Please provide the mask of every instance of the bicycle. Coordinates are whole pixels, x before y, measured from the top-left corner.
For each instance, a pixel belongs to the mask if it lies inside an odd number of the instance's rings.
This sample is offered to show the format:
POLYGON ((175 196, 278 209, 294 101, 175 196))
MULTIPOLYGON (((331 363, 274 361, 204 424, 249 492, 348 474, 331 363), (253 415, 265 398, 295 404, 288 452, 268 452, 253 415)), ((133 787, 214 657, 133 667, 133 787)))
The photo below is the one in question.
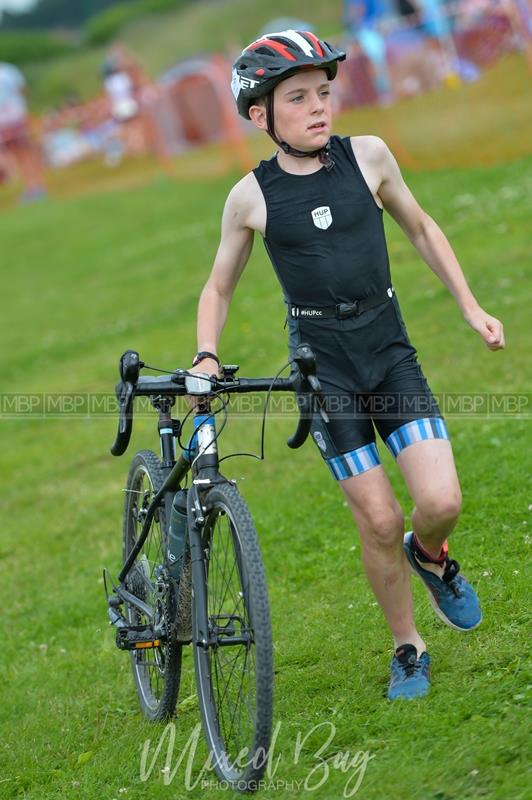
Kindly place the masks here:
POLYGON ((110 452, 117 457, 126 451, 132 434, 134 397, 147 396, 157 411, 162 459, 149 449, 138 452, 131 463, 125 493, 123 533, 123 567, 110 593, 108 589, 109 572, 103 570, 110 622, 116 626, 117 648, 130 652, 132 670, 142 712, 151 721, 167 720, 175 713, 181 675, 182 647, 192 644, 202 726, 217 777, 238 790, 253 790, 266 767, 271 735, 273 711, 273 647, 268 596, 262 558, 252 517, 234 482, 220 474, 214 404, 215 399, 226 413, 228 395, 247 392, 297 391, 300 414, 297 429, 288 442, 293 449, 302 445, 309 433, 312 415, 317 410, 328 421, 313 354, 308 345, 300 344, 291 361, 295 365, 291 378, 236 378, 237 365, 224 365, 221 378, 179 370, 163 375, 139 376, 144 365, 136 351, 126 351, 119 360, 120 380, 116 388, 120 417, 117 435, 110 452), (176 397, 188 395, 197 398, 193 414, 195 431, 187 446, 181 442, 182 423, 170 415, 176 397), (179 520, 178 513, 186 520, 185 539, 177 559, 171 550, 175 545, 170 520, 179 520), (187 490, 181 485, 189 472, 193 477, 187 490), (175 439, 183 446, 176 461, 175 439), (175 501, 178 496, 183 506, 180 513, 175 501))

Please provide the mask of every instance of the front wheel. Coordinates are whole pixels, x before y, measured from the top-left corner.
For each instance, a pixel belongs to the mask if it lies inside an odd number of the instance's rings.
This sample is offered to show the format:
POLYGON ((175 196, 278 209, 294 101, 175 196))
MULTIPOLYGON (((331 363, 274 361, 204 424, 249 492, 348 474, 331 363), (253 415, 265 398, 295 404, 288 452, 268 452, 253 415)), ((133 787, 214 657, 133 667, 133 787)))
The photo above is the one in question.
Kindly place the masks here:
MULTIPOLYGON (((162 504, 156 511, 146 540, 126 579, 126 589, 146 604, 150 615, 140 612, 134 605, 126 604, 126 617, 129 624, 136 626, 154 626, 162 632, 159 646, 131 651, 131 666, 141 708, 145 716, 152 721, 168 719, 174 713, 180 683, 182 651, 176 632, 175 620, 178 601, 176 585, 165 569, 165 551, 168 539, 168 522, 162 504)), ((159 459, 152 451, 144 450, 137 453, 132 462, 125 491, 123 539, 123 557, 125 562, 140 534, 147 511, 152 499, 163 484, 163 476, 159 459)))
MULTIPOLYGON (((208 623, 208 644, 194 643, 195 671, 204 731, 214 767, 219 778, 229 783, 232 788, 245 791, 253 790, 265 769, 271 737, 273 706, 273 654, 270 613, 264 569, 255 528, 245 502, 233 485, 226 483, 215 486, 209 490, 206 501, 205 523, 202 533, 205 573, 205 586, 208 623)), ((194 586, 195 595, 204 588, 194 586)))

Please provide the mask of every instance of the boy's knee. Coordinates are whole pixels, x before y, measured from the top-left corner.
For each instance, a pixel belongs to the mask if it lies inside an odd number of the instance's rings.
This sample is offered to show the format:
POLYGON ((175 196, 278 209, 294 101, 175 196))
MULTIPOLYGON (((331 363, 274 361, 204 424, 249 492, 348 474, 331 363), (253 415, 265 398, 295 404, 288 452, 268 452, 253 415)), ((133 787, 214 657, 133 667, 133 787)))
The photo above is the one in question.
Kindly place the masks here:
POLYGON ((462 497, 459 489, 446 491, 444 490, 438 493, 423 498, 422 502, 417 503, 417 507, 428 524, 437 524, 455 522, 460 513, 462 505, 462 497))
POLYGON ((398 541, 402 541, 402 537, 404 532, 404 516, 399 503, 387 506, 375 507, 368 509, 365 516, 367 524, 366 536, 371 537, 372 542, 382 547, 391 547, 396 546, 398 541))

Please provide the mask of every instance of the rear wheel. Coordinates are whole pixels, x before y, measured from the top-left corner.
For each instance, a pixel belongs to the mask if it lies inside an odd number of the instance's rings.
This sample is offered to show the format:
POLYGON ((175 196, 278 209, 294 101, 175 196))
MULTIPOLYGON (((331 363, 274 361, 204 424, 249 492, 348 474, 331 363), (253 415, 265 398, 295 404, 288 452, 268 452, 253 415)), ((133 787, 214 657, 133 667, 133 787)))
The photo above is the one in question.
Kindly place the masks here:
MULTIPOLYGON (((169 719, 174 713, 180 684, 182 647, 177 638, 175 622, 177 603, 177 591, 176 584, 166 571, 164 554, 168 539, 166 513, 161 505, 155 512, 148 536, 137 558, 126 579, 126 588, 147 605, 150 613, 143 613, 134 606, 126 603, 126 618, 129 624, 137 626, 150 626, 160 633, 158 646, 131 651, 131 666, 141 708, 146 717, 152 721, 169 719)), ((123 538, 123 556, 125 561, 139 537, 150 502, 163 484, 163 476, 159 459, 153 451, 143 450, 136 455, 131 464, 125 494, 123 538)))
POLYGON ((209 640, 206 646, 194 645, 195 669, 204 731, 217 775, 235 789, 252 791, 264 771, 270 742, 273 710, 273 656, 270 614, 264 570, 256 532, 248 509, 236 488, 228 483, 215 486, 208 493, 205 525, 202 534, 205 569, 209 640))

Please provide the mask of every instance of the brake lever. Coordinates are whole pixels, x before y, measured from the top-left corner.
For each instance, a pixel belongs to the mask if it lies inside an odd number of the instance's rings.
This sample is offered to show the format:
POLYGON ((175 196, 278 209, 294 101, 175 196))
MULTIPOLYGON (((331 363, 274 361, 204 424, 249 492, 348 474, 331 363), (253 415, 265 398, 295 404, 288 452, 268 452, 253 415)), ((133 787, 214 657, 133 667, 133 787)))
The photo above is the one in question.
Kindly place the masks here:
POLYGON ((133 421, 132 407, 135 390, 141 368, 145 365, 140 359, 138 351, 126 350, 119 359, 119 367, 120 381, 116 384, 115 392, 119 408, 119 419, 118 430, 110 452, 115 456, 120 456, 126 451, 131 437, 133 421))
POLYGON ((128 409, 134 389, 134 387, 132 383, 128 381, 120 381, 116 386, 116 395, 119 406, 119 432, 123 432, 125 430, 128 413, 128 409))
POLYGON ((322 419, 325 423, 329 423, 329 417, 326 410, 326 401, 321 386, 320 382, 316 375, 310 374, 306 376, 306 378, 312 390, 317 402, 318 410, 322 419))
POLYGON ((329 423, 329 418, 325 408, 326 404, 320 382, 316 374, 316 359, 311 347, 305 343, 301 343, 296 349, 292 361, 297 365, 299 374, 294 380, 294 389, 300 396, 300 417, 296 431, 288 441, 288 446, 294 449, 301 446, 310 432, 313 407, 315 399, 320 416, 325 423, 329 423))

